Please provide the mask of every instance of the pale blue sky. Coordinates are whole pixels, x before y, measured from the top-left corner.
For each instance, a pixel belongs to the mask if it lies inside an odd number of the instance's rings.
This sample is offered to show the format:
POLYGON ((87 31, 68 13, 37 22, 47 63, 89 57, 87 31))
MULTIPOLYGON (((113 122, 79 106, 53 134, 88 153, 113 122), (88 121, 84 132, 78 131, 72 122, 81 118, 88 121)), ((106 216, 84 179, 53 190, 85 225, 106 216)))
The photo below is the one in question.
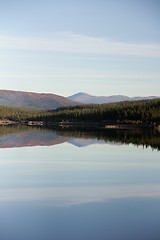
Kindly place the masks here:
POLYGON ((0 0, 0 89, 8 89, 41 92, 49 92, 62 95, 67 96, 80 91, 87 92, 94 95, 106 95, 121 94, 131 96, 139 96, 156 95, 160 97, 160 0, 154 0, 85 0, 78 1, 68 0, 30 0, 26 1, 22 0, 0 0))

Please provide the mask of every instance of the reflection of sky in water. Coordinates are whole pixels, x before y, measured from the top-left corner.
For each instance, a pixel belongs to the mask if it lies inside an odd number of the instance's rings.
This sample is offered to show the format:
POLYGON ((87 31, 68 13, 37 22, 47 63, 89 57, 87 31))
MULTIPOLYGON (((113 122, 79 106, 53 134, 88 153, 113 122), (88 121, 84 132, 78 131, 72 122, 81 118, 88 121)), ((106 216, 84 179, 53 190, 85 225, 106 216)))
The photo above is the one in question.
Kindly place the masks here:
POLYGON ((96 144, 78 148, 69 143, 62 144, 48 147, 28 147, 0 149, 0 239, 5 240, 37 240, 66 239, 87 240, 91 239, 100 240, 122 240, 144 240, 159 240, 160 232, 160 228, 159 224, 160 220, 160 169, 159 152, 130 145, 124 145, 120 146, 104 144, 96 144))
POLYGON ((34 147, 6 149, 1 149, 0 162, 0 201, 31 201, 50 202, 54 205, 68 205, 85 203, 90 202, 96 202, 107 201, 108 199, 132 197, 160 197, 160 169, 159 152, 148 149, 136 148, 132 146, 118 146, 103 144, 90 145, 84 148, 78 148, 67 143, 51 147, 34 147))

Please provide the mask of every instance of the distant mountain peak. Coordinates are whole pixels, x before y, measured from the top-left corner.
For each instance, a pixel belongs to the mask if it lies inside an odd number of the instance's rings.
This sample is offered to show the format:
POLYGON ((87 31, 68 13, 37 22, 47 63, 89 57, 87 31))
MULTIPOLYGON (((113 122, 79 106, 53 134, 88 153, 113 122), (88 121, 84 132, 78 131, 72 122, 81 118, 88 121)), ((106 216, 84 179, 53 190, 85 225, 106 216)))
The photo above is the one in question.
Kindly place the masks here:
POLYGON ((71 96, 93 96, 89 94, 84 92, 79 92, 77 93, 76 93, 73 95, 71 96))

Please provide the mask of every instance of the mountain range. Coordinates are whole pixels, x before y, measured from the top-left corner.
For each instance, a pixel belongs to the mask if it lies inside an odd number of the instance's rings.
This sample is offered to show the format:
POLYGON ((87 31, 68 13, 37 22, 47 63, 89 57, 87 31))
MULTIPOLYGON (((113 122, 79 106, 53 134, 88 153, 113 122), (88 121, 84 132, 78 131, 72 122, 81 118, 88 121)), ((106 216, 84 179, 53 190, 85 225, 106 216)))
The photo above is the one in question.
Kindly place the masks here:
POLYGON ((84 104, 98 104, 109 103, 125 101, 143 100, 158 98, 159 97, 154 96, 142 97, 133 97, 131 98, 127 96, 121 95, 104 96, 95 96, 87 94, 87 93, 80 92, 68 97, 68 99, 74 101, 84 104))
POLYGON ((137 100, 150 99, 159 98, 155 96, 143 97, 135 97, 131 98, 127 96, 122 95, 102 96, 95 96, 80 92, 68 97, 65 97, 58 95, 50 93, 51 94, 45 93, 24 92, 22 91, 4 90, 0 90, 0 105, 3 106, 19 107, 36 109, 43 110, 47 110, 54 109, 66 106, 73 106, 81 103, 82 104, 99 104, 117 102, 126 101, 137 100))

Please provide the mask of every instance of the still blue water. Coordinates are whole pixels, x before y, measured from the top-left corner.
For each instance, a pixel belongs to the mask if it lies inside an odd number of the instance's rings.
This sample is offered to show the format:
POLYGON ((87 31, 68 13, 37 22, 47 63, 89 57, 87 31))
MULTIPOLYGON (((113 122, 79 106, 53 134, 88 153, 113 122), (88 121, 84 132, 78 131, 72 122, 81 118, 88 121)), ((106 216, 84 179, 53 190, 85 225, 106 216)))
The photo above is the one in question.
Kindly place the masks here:
MULTIPOLYGON (((54 137, 54 143, 50 144, 40 144, 39 139, 37 143, 20 146, 18 143, 19 135, 14 135, 13 145, 9 142, 13 136, 3 136, 3 144, 0 149, 0 240, 34 240, 67 239, 86 240, 90 239, 101 240, 105 239, 116 240, 118 239, 129 240, 160 240, 160 155, 158 151, 150 148, 136 147, 132 144, 129 145, 108 143, 94 139, 71 138, 57 139, 59 137, 55 133, 48 131, 50 141, 54 137)), ((42 130, 41 135, 45 134, 42 130)), ((34 132, 35 139, 37 134, 34 132)))

